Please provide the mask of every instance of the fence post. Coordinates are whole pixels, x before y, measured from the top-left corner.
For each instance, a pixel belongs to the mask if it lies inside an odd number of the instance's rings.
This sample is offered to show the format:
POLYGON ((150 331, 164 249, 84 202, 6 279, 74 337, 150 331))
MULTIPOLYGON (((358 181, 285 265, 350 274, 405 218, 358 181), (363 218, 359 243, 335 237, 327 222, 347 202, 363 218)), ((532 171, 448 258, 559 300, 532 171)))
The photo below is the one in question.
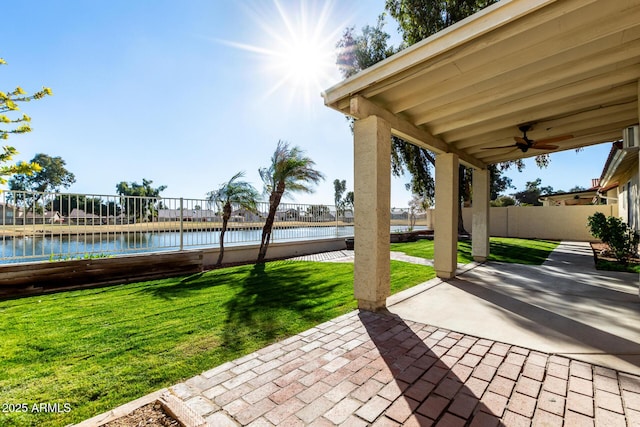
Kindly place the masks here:
POLYGON ((183 239, 184 235, 183 234, 184 230, 183 225, 183 199, 181 196, 180 200, 179 219, 179 250, 182 251, 183 249, 183 239))

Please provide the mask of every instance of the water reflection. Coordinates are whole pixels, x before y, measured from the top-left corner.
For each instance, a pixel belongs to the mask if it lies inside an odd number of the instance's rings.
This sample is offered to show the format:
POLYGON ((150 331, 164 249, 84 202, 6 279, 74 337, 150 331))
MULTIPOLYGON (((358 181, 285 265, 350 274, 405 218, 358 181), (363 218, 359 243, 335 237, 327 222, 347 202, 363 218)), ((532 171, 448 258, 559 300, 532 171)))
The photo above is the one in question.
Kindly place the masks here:
MULTIPOLYGON (((189 231, 184 233, 176 232, 131 232, 115 234, 101 233, 82 235, 64 235, 48 237, 33 237, 13 238, 3 237, 0 243, 0 263, 7 263, 78 257, 92 254, 96 255, 105 254, 113 255, 129 253, 158 251, 179 249, 182 243, 182 248, 218 247, 220 231, 189 231)), ((298 241, 324 238, 353 236, 353 226, 340 226, 338 227, 291 227, 274 229, 272 234, 274 242, 298 241)), ((260 242, 262 229, 229 230, 225 235, 225 246, 234 246, 256 244, 260 242)), ((405 230, 405 226, 391 226, 391 232, 405 230)))

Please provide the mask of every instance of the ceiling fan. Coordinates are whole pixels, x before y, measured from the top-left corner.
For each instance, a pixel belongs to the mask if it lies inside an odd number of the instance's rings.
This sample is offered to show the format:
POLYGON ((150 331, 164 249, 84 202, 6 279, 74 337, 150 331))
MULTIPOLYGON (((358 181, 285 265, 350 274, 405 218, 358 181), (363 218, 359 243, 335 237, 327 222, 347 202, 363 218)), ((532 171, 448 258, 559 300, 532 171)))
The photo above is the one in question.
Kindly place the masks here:
POLYGON ((523 153, 528 151, 530 149, 551 150, 555 150, 560 147, 557 145, 552 145, 552 143, 561 141, 573 138, 573 135, 564 135, 535 141, 528 138, 526 133, 532 129, 532 125, 523 125, 518 128, 523 134, 522 138, 518 136, 514 137, 515 144, 497 147, 490 147, 485 149, 495 149, 513 147, 520 149, 523 153))

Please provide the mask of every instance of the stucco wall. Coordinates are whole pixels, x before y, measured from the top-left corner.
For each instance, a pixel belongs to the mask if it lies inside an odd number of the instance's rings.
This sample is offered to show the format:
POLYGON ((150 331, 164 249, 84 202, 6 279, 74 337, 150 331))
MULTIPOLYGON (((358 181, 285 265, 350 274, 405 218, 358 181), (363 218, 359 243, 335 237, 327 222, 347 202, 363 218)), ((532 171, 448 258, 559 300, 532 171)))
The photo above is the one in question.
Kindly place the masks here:
MULTIPOLYGON (((529 206, 491 207, 490 212, 490 236, 546 239, 555 240, 566 240, 589 241, 594 239, 589 232, 587 225, 587 218, 597 212, 601 212, 607 216, 618 216, 618 205, 590 205, 586 206, 529 206)), ((472 208, 463 208, 463 218, 466 230, 471 233, 472 208)))
MULTIPOLYGON (((345 238, 329 238, 324 239, 288 242, 276 242, 270 244, 267 253, 267 259, 276 259, 294 257, 309 254, 346 249, 345 238)), ((254 245, 232 246, 225 247, 223 263, 236 263, 253 262, 257 257, 260 245, 254 245)), ((219 253, 219 248, 208 248, 202 250, 203 254, 203 265, 205 269, 212 266, 216 263, 219 253)))

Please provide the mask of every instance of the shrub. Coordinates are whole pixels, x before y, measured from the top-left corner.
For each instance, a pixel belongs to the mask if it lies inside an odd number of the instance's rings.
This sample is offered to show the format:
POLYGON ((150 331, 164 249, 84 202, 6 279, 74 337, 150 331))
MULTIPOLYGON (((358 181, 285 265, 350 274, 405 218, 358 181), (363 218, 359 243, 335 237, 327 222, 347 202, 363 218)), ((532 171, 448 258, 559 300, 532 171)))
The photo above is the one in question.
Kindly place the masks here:
POLYGON ((612 216, 606 217, 601 213, 596 213, 592 216, 588 217, 588 224, 591 234, 609 246, 612 253, 617 260, 623 264, 627 264, 630 257, 634 256, 637 252, 638 245, 640 242, 640 234, 630 227, 619 218, 612 216))
POLYGON ((607 222, 609 233, 609 240, 608 244, 617 260, 624 264, 628 263, 628 259, 636 254, 640 238, 640 234, 628 226, 618 218, 614 217, 608 217, 607 222))
POLYGON ((609 239, 608 234, 607 219, 603 213, 598 212, 588 218, 588 225, 590 229, 590 233, 595 237, 600 240, 604 243, 608 244, 609 239))

